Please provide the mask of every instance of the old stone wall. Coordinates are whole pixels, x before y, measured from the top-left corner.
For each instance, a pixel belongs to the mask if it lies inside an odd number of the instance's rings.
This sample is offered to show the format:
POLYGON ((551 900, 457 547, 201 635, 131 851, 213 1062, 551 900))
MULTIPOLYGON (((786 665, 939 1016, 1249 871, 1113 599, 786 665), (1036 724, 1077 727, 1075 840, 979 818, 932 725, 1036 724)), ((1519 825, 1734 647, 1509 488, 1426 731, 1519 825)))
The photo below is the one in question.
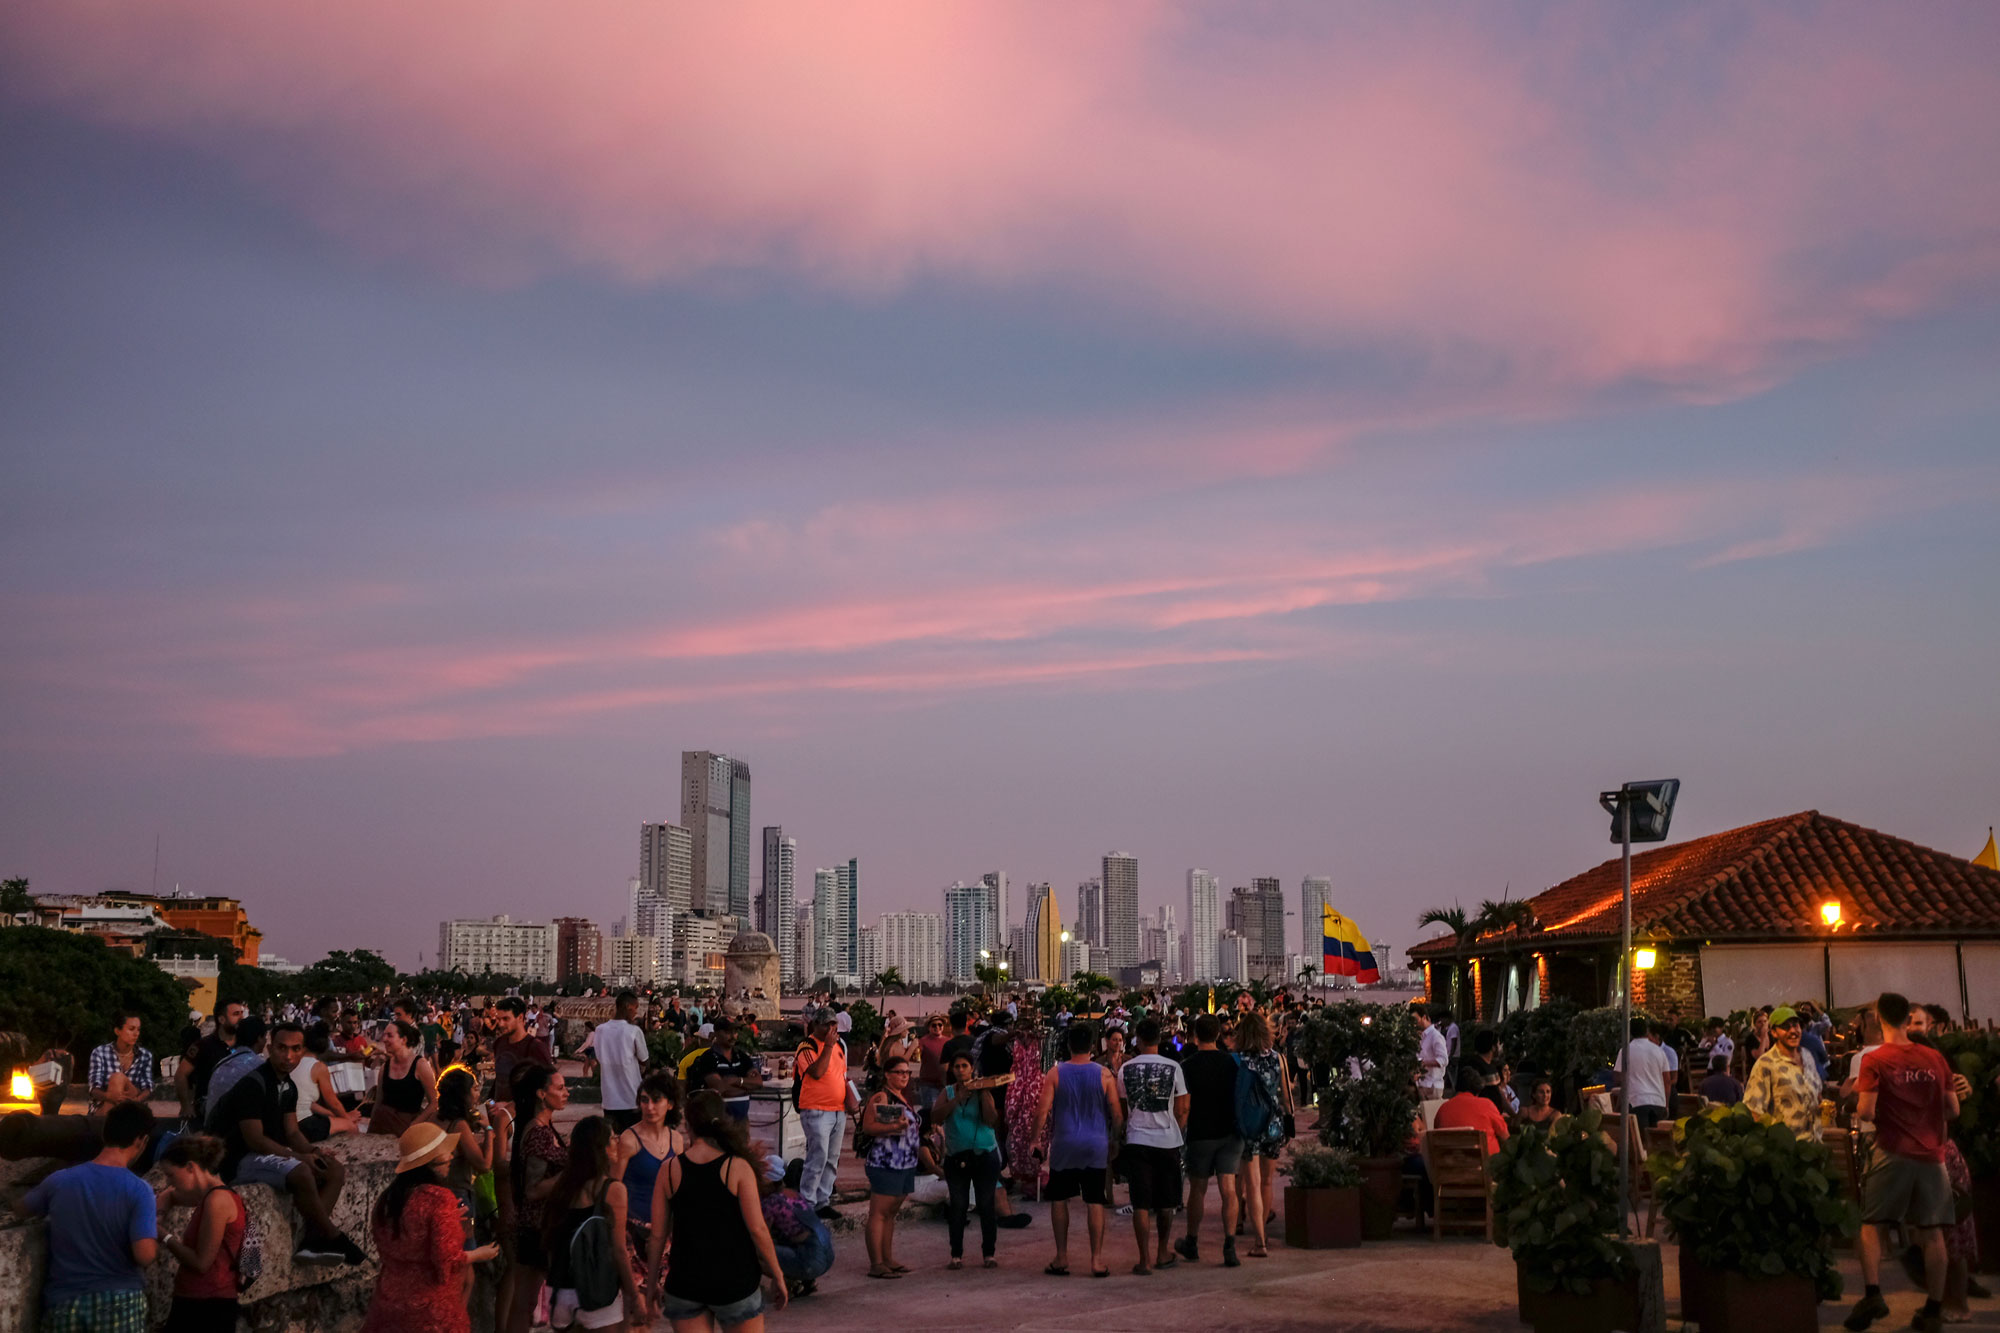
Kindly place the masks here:
MULTIPOLYGON (((337 1136, 322 1146, 345 1164, 349 1175, 334 1214, 335 1223, 369 1253, 364 1265, 294 1264, 291 1257, 300 1222, 287 1197, 263 1185, 240 1188, 263 1244, 263 1275, 244 1295, 244 1326, 254 1333, 350 1333, 359 1327, 375 1285, 377 1265, 366 1219, 375 1201, 393 1177, 398 1145, 388 1137, 337 1136)), ((43 1222, 0 1222, 0 1333, 35 1333, 46 1246, 43 1222)), ((0 1165, 0 1202, 8 1202, 59 1165, 46 1158, 0 1165)), ((147 1291, 151 1322, 157 1327, 167 1316, 176 1264, 165 1252, 150 1272, 147 1291)), ((178 1208, 167 1214, 165 1234, 181 1235, 188 1224, 190 1209, 178 1208)), ((148 1180, 155 1188, 165 1188, 157 1170, 148 1180)))

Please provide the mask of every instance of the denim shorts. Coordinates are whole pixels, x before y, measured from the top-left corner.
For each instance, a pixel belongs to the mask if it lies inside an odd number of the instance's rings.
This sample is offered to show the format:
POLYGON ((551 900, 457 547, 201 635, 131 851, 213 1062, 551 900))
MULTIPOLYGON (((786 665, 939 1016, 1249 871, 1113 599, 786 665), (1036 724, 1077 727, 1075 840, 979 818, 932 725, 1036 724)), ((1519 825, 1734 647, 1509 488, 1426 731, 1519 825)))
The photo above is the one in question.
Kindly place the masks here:
POLYGON ((301 1164, 298 1159, 279 1155, 249 1154, 241 1159, 230 1183, 237 1185, 264 1184, 281 1191, 286 1188, 286 1180, 301 1164))
POLYGON ((659 1304, 659 1314, 670 1320, 691 1320, 706 1314, 711 1315, 717 1324, 725 1327, 742 1324, 761 1313, 764 1303, 761 1284, 748 1295, 735 1301, 720 1305, 711 1305, 677 1296, 669 1292, 662 1293, 659 1304))
POLYGON ((870 1165, 865 1168, 871 1193, 895 1197, 903 1197, 913 1193, 917 1172, 915 1168, 900 1168, 878 1167, 870 1165))

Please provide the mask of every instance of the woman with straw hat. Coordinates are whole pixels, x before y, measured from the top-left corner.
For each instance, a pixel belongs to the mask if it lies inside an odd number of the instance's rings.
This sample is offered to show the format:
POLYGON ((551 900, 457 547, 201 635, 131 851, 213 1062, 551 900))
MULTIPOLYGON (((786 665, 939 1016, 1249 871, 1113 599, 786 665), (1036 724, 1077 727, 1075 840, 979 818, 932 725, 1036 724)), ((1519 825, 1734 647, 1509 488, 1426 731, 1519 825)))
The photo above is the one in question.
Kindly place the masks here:
POLYGON ((382 1269, 361 1333, 471 1333, 465 1286, 467 1264, 487 1261, 499 1253, 496 1245, 465 1251, 458 1200, 444 1184, 456 1139, 433 1121, 412 1126, 401 1134, 395 1179, 376 1204, 370 1221, 382 1269))

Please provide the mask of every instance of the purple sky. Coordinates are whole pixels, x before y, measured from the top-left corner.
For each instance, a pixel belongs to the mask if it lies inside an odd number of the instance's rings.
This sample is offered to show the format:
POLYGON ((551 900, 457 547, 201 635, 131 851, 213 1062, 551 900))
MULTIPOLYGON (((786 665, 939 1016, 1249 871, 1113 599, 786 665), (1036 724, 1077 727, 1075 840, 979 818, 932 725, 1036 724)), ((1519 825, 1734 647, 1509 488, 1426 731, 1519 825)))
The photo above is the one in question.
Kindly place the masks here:
POLYGON ((631 6, 583 23, 522 2, 368 0, 310 11, 253 0, 21 0, 0 21, 0 870, 51 892, 146 886, 159 836, 162 885, 241 896, 282 955, 366 945, 413 964, 451 914, 618 915, 643 820, 676 815, 679 751, 722 749, 751 763, 757 819, 796 834, 803 868, 860 857, 864 919, 995 867, 1072 892, 1111 848, 1139 856, 1143 906, 1182 901, 1185 873, 1334 877, 1338 904, 1400 953, 1423 906, 1535 891, 1610 854, 1594 793, 1627 778, 1682 777, 1681 836, 1813 807, 1967 856, 2000 814, 2000 61, 2000 10, 1989 4, 1662 10, 1108 6, 631 6))

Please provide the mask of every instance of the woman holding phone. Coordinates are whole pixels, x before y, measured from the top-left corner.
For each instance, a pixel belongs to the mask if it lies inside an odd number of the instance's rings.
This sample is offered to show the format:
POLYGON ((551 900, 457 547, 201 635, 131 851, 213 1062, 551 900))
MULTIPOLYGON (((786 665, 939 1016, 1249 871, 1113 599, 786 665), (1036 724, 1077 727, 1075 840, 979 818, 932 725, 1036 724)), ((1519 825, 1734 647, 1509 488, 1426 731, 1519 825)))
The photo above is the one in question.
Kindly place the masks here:
POLYGON ((920 1163, 933 1171, 928 1152, 920 1146, 920 1112, 909 1090, 914 1067, 901 1056, 890 1056, 883 1066, 885 1087, 869 1097, 862 1110, 858 1132, 869 1139, 865 1159, 870 1194, 865 1236, 870 1263, 869 1278, 897 1279, 912 1270, 896 1261, 894 1253, 894 1222, 904 1199, 913 1192, 920 1163))

